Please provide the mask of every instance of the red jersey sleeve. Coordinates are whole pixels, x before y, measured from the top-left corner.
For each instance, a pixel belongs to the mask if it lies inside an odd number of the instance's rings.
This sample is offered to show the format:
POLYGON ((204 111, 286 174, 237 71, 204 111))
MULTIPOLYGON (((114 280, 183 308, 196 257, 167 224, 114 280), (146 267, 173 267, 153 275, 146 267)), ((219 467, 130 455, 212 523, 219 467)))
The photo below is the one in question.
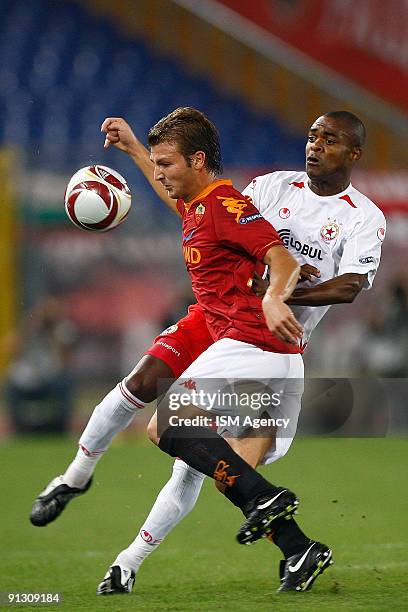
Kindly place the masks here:
POLYGON ((243 250, 256 259, 262 261, 269 248, 274 246, 283 245, 277 232, 273 226, 263 218, 259 211, 252 203, 249 198, 243 196, 235 191, 226 195, 214 194, 214 200, 211 207, 213 214, 214 227, 217 237, 222 244, 238 250, 243 250))

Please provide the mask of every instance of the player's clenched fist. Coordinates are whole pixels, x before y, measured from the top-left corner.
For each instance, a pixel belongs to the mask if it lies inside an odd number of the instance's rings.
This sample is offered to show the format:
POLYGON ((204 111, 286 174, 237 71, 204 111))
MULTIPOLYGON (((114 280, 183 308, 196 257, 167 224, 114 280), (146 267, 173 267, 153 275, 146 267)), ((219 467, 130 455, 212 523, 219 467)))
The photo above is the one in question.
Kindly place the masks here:
POLYGON ((104 148, 108 148, 111 144, 119 149, 129 154, 132 154, 134 148, 138 146, 139 142, 128 123, 122 118, 108 117, 103 122, 101 126, 101 131, 106 133, 104 148))

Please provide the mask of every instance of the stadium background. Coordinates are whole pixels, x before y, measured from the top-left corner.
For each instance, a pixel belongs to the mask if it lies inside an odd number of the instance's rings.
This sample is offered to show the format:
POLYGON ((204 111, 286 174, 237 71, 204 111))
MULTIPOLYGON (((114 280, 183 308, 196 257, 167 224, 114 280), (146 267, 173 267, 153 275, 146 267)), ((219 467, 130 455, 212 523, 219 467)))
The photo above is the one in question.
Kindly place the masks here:
MULTIPOLYGON (((275 169, 303 168, 305 131, 314 118, 327 110, 346 109, 356 113, 367 124, 368 138, 365 154, 352 182, 383 209, 389 222, 382 263, 372 291, 360 295, 354 304, 334 307, 316 330, 305 359, 308 376, 335 378, 362 378, 373 395, 376 379, 395 379, 390 392, 396 400, 394 424, 400 434, 407 422, 403 401, 408 365, 408 170, 408 37, 408 11, 403 0, 384 3, 374 0, 344 1, 328 0, 254 0, 250 2, 203 0, 3 0, 0 6, 0 200, 0 265, 3 285, 0 295, 0 364, 3 387, 0 416, 0 434, 6 449, 13 451, 12 441, 16 430, 41 431, 54 428, 75 433, 81 428, 95 403, 132 366, 157 332, 178 318, 192 298, 181 255, 178 220, 164 208, 125 155, 111 148, 104 152, 100 124, 106 116, 125 116, 142 140, 153 122, 180 104, 201 108, 219 126, 226 175, 243 188, 253 176, 275 169), (105 235, 90 235, 71 226, 62 209, 65 184, 76 169, 92 163, 102 163, 116 169, 128 178, 133 197, 133 209, 123 226, 105 235), (54 391, 60 402, 32 393, 21 402, 8 394, 10 379, 15 376, 32 391, 34 366, 57 375, 64 370, 63 384, 54 391)), ((35 480, 44 485, 49 475, 35 473, 35 480)), ((382 423, 377 432, 388 433, 382 423)))

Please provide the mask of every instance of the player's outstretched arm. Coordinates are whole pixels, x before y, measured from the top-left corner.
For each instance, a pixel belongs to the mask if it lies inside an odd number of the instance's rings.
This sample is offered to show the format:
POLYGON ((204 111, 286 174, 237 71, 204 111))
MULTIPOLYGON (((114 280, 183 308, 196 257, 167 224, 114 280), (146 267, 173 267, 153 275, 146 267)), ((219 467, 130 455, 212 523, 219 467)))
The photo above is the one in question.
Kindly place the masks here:
MULTIPOLYGON (((253 275, 251 286, 253 291, 257 296, 262 298, 265 295, 266 291, 269 286, 269 274, 261 276, 255 271, 253 275)), ((306 280, 310 281, 314 281, 315 278, 319 278, 321 273, 319 269, 314 266, 310 264, 303 264, 300 269, 298 284, 306 280)))
POLYGON ((108 148, 111 145, 128 154, 144 175, 156 193, 165 204, 179 216, 175 200, 169 197, 161 184, 154 180, 154 167, 152 162, 151 162, 148 149, 138 140, 128 123, 123 118, 109 117, 102 122, 101 131, 106 134, 104 148, 108 148))
POLYGON ((278 336, 281 340, 297 344, 303 333, 303 329, 285 302, 294 290, 299 277, 300 267, 296 261, 286 248, 282 246, 270 247, 264 258, 264 263, 270 266, 270 283, 262 300, 262 304, 266 322, 269 330, 278 336))
POLYGON ((309 288, 297 288, 287 300, 287 304, 303 306, 321 306, 344 303, 351 303, 362 289, 367 278, 367 274, 347 273, 328 280, 309 288))

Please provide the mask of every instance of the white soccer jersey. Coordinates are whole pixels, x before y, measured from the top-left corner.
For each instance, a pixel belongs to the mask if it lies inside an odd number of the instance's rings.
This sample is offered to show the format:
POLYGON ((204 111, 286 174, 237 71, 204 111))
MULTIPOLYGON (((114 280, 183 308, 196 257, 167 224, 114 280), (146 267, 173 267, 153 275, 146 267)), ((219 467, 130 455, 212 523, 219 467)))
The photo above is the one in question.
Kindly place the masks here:
MULTIPOLYGON (((321 278, 314 282, 305 281, 302 286, 308 287, 346 273, 368 274, 368 279, 363 288, 370 289, 380 261, 382 240, 384 240, 386 224, 384 215, 375 204, 350 184, 343 192, 330 196, 318 196, 308 186, 307 172, 279 171, 262 176, 256 177, 242 192, 249 196, 262 215, 275 227, 285 245, 300 264, 310 263, 321 271, 321 278)), ((312 331, 330 306, 317 307, 297 306, 292 308, 295 315, 304 328, 303 345, 307 343, 312 331)))

